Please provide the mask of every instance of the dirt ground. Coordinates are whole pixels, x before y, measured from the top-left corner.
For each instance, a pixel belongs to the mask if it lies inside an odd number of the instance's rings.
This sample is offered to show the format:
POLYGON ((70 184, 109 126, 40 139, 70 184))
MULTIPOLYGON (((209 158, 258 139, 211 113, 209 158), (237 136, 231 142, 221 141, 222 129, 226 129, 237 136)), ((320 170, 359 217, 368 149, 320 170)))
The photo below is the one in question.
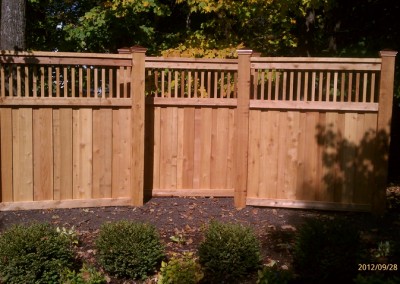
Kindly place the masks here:
MULTIPOLYGON (((58 227, 70 228, 74 227, 79 237, 79 244, 76 248, 78 254, 81 259, 92 264, 96 265, 95 254, 93 243, 103 223, 121 220, 132 220, 154 224, 159 231, 167 250, 167 256, 175 252, 196 251, 198 244, 202 241, 204 229, 210 221, 214 219, 224 222, 233 222, 251 226, 260 239, 262 246, 262 253, 264 265, 274 260, 283 269, 292 269, 292 250, 298 229, 308 218, 322 218, 328 222, 338 218, 345 218, 351 220, 360 230, 364 246, 368 249, 374 250, 379 242, 396 238, 400 229, 400 213, 396 210, 390 210, 384 217, 375 217, 368 213, 358 213, 289 209, 268 208, 248 206, 244 209, 238 210, 233 207, 233 198, 199 198, 190 197, 186 198, 152 198, 142 207, 111 207, 68 209, 13 211, 0 212, 0 232, 5 230, 14 224, 21 223, 46 222, 58 227)), ((112 283, 141 283, 143 282, 125 281, 109 278, 112 283)))

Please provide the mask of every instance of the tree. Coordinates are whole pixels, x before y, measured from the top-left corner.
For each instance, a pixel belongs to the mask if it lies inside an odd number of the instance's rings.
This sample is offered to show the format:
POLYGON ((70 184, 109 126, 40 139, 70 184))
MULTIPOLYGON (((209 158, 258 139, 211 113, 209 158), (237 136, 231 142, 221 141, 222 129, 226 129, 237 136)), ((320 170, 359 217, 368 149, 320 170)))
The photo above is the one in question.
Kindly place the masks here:
POLYGON ((68 35, 64 28, 68 25, 76 25, 79 23, 79 19, 88 11, 98 4, 98 0, 29 0, 27 4, 27 10, 30 12, 26 14, 28 24, 26 28, 27 49, 33 50, 66 51, 77 51, 76 44, 67 40, 68 35))
POLYGON ((156 0, 108 0, 106 1, 101 1, 100 5, 94 6, 81 17, 78 22, 69 24, 64 27, 67 34, 67 41, 75 44, 77 50, 82 51, 114 52, 119 48, 126 46, 139 45, 145 46, 152 52, 158 49, 157 27, 160 18, 169 15, 169 7, 156 0))
POLYGON ((24 50, 26 46, 25 43, 25 14, 26 4, 25 0, 2 0, 1 5, 1 23, 0 34, 1 38, 0 43, 0 49, 5 50, 24 50))

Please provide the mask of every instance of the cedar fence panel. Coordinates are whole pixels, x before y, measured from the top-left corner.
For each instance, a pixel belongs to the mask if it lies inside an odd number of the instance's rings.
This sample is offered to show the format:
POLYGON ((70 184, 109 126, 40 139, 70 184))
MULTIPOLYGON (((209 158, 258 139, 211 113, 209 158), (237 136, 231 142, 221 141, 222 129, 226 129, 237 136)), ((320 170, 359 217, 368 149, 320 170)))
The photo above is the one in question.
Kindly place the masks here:
POLYGON ((246 205, 372 211, 379 213, 383 212, 393 90, 395 52, 381 52, 381 58, 282 58, 254 57, 251 50, 240 50, 238 60, 144 57, 145 49, 131 49, 118 54, 90 54, 37 52, 16 54, 5 51, 0 57, 0 101, 1 185, 0 210, 64 207, 142 205, 145 196, 234 196, 235 206, 240 208, 246 205))

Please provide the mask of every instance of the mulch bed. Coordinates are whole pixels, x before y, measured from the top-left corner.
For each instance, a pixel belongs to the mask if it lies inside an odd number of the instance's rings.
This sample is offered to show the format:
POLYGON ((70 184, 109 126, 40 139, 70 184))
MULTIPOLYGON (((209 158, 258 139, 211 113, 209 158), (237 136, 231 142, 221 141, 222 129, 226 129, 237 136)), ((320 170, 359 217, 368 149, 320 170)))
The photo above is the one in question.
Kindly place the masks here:
MULTIPOLYGON (((233 222, 251 226, 261 241, 263 261, 266 264, 275 260, 280 268, 285 269, 292 269, 292 251, 298 229, 309 218, 320 218, 329 222, 337 218, 345 218, 350 220, 360 229, 365 248, 373 250, 379 242, 392 239, 397 239, 400 228, 400 215, 397 210, 392 210, 383 217, 375 217, 368 213, 339 212, 307 210, 270 208, 249 206, 241 210, 234 209, 232 198, 199 198, 189 197, 187 198, 152 198, 143 207, 111 207, 68 209, 13 211, 0 212, 0 232, 5 230, 14 224, 27 224, 37 222, 51 223, 55 226, 69 228, 74 227, 79 236, 80 243, 76 248, 78 256, 83 260, 97 266, 95 257, 94 242, 102 223, 123 220, 132 220, 154 224, 159 231, 167 250, 167 255, 171 255, 176 252, 195 252, 203 237, 203 232, 210 220, 218 220, 224 222, 233 222)), ((130 280, 118 280, 110 277, 111 283, 143 283, 130 280)), ((154 283, 154 277, 145 283, 154 283)), ((255 283, 252 278, 249 283, 255 283)))

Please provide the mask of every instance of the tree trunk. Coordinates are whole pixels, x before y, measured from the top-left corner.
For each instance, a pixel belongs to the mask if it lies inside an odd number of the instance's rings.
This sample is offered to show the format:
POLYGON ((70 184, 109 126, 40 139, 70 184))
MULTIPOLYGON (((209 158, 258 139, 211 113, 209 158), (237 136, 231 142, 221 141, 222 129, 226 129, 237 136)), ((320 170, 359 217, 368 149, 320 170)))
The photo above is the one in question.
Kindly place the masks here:
POLYGON ((25 22, 26 0, 1 0, 1 9, 0 46, 1 50, 25 50, 25 22))

